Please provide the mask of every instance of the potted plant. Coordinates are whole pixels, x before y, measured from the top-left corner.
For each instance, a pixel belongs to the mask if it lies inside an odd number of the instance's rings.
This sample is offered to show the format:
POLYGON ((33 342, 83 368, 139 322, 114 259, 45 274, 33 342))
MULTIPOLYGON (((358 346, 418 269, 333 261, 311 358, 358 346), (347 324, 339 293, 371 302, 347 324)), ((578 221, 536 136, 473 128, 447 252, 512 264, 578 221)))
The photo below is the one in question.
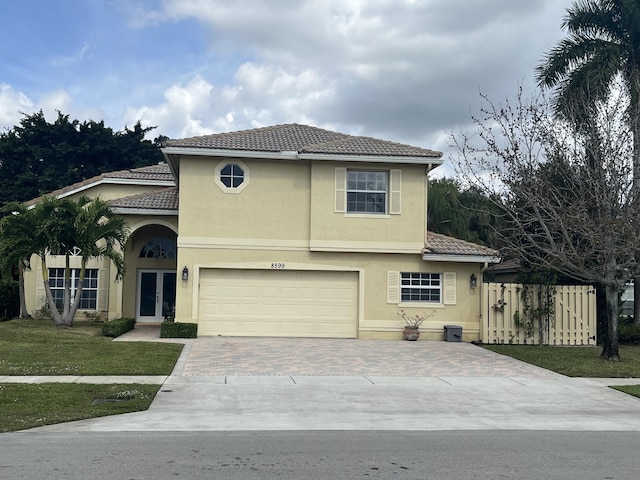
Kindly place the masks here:
POLYGON ((411 341, 415 341, 419 338, 420 334, 419 328, 422 323, 435 314, 435 310, 428 314, 416 314, 408 315, 404 310, 400 310, 398 316, 403 320, 405 324, 403 332, 403 336, 404 340, 411 341))

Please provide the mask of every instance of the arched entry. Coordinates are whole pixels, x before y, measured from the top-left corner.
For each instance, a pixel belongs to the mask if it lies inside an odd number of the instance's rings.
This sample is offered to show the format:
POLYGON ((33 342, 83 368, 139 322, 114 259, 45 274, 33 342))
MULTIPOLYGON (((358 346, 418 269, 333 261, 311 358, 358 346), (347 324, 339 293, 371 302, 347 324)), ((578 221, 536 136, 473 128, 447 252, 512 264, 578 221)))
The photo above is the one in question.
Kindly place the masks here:
POLYGON ((137 322, 146 323, 159 323, 168 317, 175 316, 177 261, 177 235, 171 229, 161 225, 147 225, 135 231, 129 240, 130 244, 127 250, 127 264, 129 269, 128 280, 123 296, 127 296, 127 290, 136 292, 134 299, 130 294, 126 303, 135 308, 134 313, 137 322))

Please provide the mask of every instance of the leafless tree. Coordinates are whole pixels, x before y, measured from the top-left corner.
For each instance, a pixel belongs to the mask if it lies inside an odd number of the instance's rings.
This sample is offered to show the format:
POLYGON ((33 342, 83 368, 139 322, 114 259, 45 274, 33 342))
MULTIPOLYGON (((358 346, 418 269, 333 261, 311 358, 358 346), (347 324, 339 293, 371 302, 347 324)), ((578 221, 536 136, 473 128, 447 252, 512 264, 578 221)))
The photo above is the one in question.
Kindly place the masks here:
POLYGON ((554 116, 552 107, 543 95, 524 100, 521 90, 517 96, 497 104, 483 95, 483 106, 479 115, 472 117, 475 128, 473 134, 455 133, 451 137, 455 152, 453 160, 459 175, 465 182, 475 185, 498 207, 508 225, 499 233, 508 253, 518 256, 526 263, 546 267, 583 282, 602 284, 605 290, 608 329, 601 357, 619 362, 618 341, 618 292, 636 266, 635 252, 640 251, 640 213, 636 207, 633 185, 633 137, 624 116, 626 108, 622 97, 614 94, 607 101, 600 104, 587 124, 582 123, 579 128, 565 116, 561 119, 554 116))

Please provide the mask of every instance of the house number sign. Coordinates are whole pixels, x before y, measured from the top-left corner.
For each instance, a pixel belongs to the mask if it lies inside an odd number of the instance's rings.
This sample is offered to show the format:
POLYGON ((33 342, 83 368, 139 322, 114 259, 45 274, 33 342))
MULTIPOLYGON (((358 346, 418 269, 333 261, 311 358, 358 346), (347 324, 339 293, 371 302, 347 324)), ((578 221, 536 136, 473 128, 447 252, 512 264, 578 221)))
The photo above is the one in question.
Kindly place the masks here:
POLYGON ((272 269, 285 269, 286 267, 285 263, 277 262, 276 263, 272 263, 271 266, 272 269))

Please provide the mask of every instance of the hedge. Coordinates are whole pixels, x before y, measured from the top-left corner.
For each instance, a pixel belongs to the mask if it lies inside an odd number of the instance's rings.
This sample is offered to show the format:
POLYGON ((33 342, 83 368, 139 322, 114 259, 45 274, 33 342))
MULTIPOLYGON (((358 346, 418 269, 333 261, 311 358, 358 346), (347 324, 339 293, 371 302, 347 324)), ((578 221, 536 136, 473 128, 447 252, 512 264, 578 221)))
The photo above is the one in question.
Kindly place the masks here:
POLYGON ((20 305, 18 283, 12 280, 2 280, 0 283, 0 321, 10 320, 18 316, 20 312, 20 305))
POLYGON ((161 324, 160 338, 197 338, 198 324, 194 323, 189 323, 166 321, 161 324))
POLYGON ((105 322, 102 326, 102 335, 115 338, 135 328, 135 318, 121 318, 105 322))

